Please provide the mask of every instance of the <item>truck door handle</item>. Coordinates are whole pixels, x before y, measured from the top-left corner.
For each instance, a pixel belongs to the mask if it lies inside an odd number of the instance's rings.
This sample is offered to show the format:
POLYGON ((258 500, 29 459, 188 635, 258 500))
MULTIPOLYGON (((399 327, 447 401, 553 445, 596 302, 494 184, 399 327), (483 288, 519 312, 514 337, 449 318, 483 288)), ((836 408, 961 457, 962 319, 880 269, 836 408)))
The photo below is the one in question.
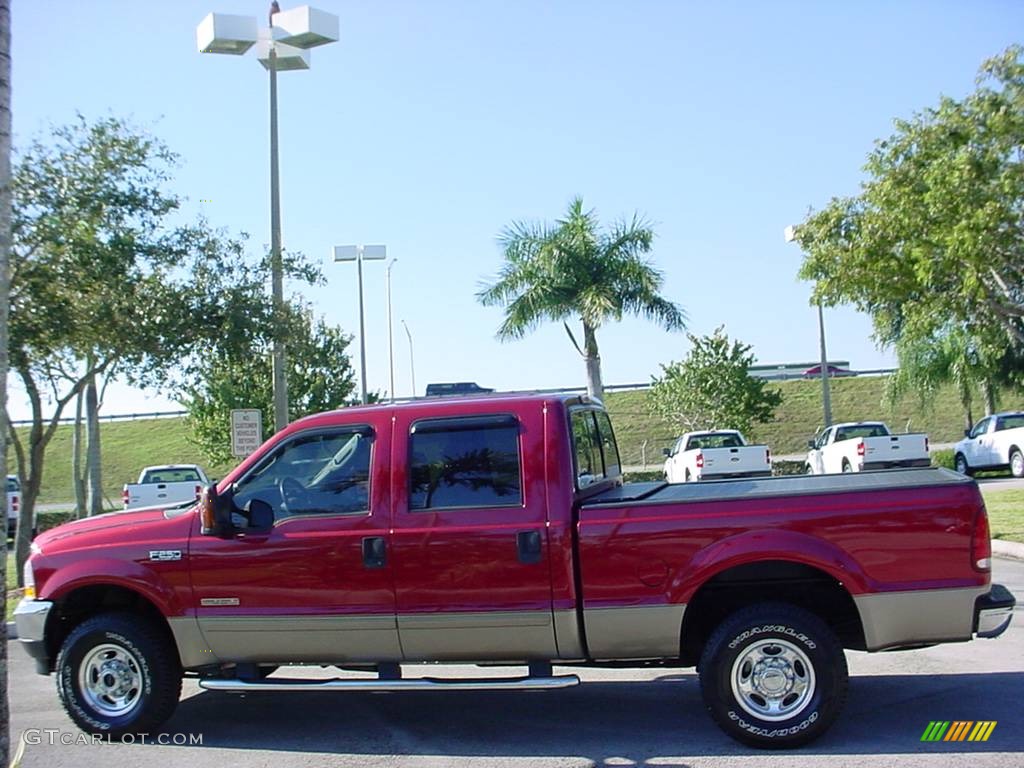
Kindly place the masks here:
POLYGON ((374 569, 386 567, 386 550, 385 539, 382 537, 364 537, 362 540, 362 551, 364 567, 374 569))
POLYGON ((533 564, 541 562, 541 539, 540 532, 536 530, 518 532, 516 536, 517 540, 518 561, 524 564, 533 564))

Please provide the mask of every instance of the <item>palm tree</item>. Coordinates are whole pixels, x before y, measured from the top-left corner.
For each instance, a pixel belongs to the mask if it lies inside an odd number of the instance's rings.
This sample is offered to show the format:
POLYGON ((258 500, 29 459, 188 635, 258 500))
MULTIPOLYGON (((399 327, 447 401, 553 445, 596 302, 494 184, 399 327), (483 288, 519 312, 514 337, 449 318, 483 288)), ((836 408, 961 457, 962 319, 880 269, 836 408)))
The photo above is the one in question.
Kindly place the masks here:
POLYGON ((486 306, 503 305, 506 313, 497 335, 500 340, 519 339, 545 320, 560 321, 585 360, 588 394, 601 399, 603 392, 596 330, 609 321, 619 321, 624 314, 642 315, 673 331, 685 328, 685 314, 681 308, 657 294, 663 283, 663 274, 642 257, 650 251, 654 233, 648 224, 637 217, 618 223, 610 231, 601 231, 594 211, 584 211, 582 197, 572 200, 567 216, 554 224, 514 222, 499 235, 505 261, 496 281, 479 291, 476 298, 486 306), (581 351, 567 322, 578 317, 583 329, 584 346, 581 351))

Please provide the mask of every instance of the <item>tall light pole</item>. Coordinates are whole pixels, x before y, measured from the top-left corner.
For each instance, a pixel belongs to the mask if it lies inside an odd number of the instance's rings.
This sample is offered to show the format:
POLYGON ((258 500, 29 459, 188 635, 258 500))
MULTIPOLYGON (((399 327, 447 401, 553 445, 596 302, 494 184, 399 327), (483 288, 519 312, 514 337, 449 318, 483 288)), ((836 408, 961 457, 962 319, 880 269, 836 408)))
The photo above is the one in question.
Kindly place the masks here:
POLYGON ((395 401, 395 378, 393 340, 392 300, 391 285, 391 269, 398 258, 392 258, 387 266, 386 273, 387 301, 388 329, 389 355, 390 387, 390 399, 392 403, 395 401))
POLYGON ((401 322, 407 334, 409 346, 410 364, 410 369, 412 388, 412 396, 416 398, 415 373, 413 351, 413 341, 411 333, 404 319, 401 322))
MULTIPOLYGON (((819 330, 820 356, 820 370, 822 385, 822 394, 824 418, 824 424, 826 428, 832 425, 832 414, 830 392, 829 373, 828 368, 822 303, 819 299, 817 303, 819 330)), ((797 227, 792 225, 785 228, 784 236, 787 243, 796 241, 797 227)))
POLYGON ((386 245, 347 245, 345 246, 335 246, 333 250, 334 262, 356 261, 357 265, 360 338, 361 388, 361 404, 367 404, 366 370, 365 327, 363 291, 362 266, 363 260, 386 260, 386 245))
MULTIPOLYGON (((242 55, 256 44, 258 60, 269 71, 270 89, 270 148, 272 297, 275 319, 280 322, 284 309, 283 270, 281 252, 281 236, 277 101, 277 72, 310 68, 310 56, 308 49, 339 40, 339 23, 336 15, 305 6, 281 12, 277 2, 272 2, 267 27, 260 28, 255 17, 209 13, 197 27, 197 43, 199 52, 242 55)), ((275 337, 272 353, 272 374, 275 429, 279 430, 288 424, 288 403, 285 342, 275 337)))

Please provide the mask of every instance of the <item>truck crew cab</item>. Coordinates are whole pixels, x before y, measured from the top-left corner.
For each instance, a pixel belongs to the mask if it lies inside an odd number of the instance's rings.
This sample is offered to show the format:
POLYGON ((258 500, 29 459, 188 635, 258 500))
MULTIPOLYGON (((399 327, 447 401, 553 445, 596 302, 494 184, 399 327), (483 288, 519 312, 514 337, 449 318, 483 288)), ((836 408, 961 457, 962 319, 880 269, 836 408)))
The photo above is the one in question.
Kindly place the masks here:
POLYGON ((197 677, 201 688, 226 691, 494 689, 560 688, 580 682, 574 674, 554 674, 552 665, 698 665, 704 702, 715 721, 732 737, 758 747, 800 746, 821 734, 838 717, 848 684, 844 648, 877 651, 999 635, 1009 625, 1014 598, 990 580, 990 540, 985 509, 974 481, 945 469, 928 469, 827 477, 800 476, 675 485, 659 482, 624 484, 612 424, 600 403, 577 395, 484 395, 338 410, 301 419, 272 438, 189 509, 124 512, 72 522, 39 536, 25 568, 26 595, 15 611, 19 637, 42 674, 56 673, 58 694, 73 722, 88 732, 116 734, 157 730, 177 706, 183 676, 197 677), (438 662, 523 664, 528 674, 519 678, 402 679, 400 664, 438 662), (376 677, 325 680, 291 679, 274 668, 287 664, 323 664, 374 670, 376 677))

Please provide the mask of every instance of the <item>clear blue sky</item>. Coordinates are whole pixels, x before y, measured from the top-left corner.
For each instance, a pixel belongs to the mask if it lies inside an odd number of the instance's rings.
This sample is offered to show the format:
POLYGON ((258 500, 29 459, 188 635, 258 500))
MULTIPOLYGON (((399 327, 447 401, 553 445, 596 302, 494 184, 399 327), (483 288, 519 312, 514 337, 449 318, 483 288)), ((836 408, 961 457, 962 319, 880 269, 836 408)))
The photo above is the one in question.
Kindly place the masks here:
MULTIPOLYGON (((473 293, 501 265, 495 235, 513 219, 555 219, 577 193, 607 221, 638 211, 656 224, 653 259, 666 275, 664 294, 686 308, 691 330, 701 335, 724 323, 729 334, 751 344, 761 363, 816 359, 817 321, 808 301, 809 287, 794 276, 802 256, 781 231, 835 195, 855 193, 873 140, 890 134, 893 119, 971 89, 980 62, 1021 38, 1024 6, 1019 0, 899 2, 534 2, 323 0, 314 5, 341 16, 341 43, 314 50, 312 70, 280 75, 284 245, 322 261, 329 285, 307 292, 318 311, 354 334, 358 328, 355 268, 328 260, 334 243, 385 243, 398 261, 393 270, 397 393, 410 393, 408 345, 399 320, 406 319, 415 339, 416 382, 469 380, 504 389, 582 385, 583 365, 558 325, 545 326, 521 341, 502 344, 493 339, 501 311, 478 305, 473 293)), ((194 28, 209 10, 266 17, 269 2, 229 0, 15 0, 13 11, 13 114, 16 144, 80 111, 91 117, 115 114, 149 127, 183 157, 174 185, 187 199, 186 214, 204 213, 216 225, 250 233, 253 253, 269 241, 268 82, 256 58, 198 54, 194 28)), ((640 320, 626 320, 599 332, 606 384, 646 381, 665 362, 685 356, 688 340, 640 320)), ((829 355, 863 369, 892 365, 892 354, 875 349, 868 317, 840 308, 826 312, 829 355)), ((381 391, 389 386, 383 263, 366 264, 368 386, 381 391)), ((116 390, 107 397, 106 414, 173 406, 163 399, 116 390)), ((16 389, 11 393, 13 418, 25 415, 16 389)))

